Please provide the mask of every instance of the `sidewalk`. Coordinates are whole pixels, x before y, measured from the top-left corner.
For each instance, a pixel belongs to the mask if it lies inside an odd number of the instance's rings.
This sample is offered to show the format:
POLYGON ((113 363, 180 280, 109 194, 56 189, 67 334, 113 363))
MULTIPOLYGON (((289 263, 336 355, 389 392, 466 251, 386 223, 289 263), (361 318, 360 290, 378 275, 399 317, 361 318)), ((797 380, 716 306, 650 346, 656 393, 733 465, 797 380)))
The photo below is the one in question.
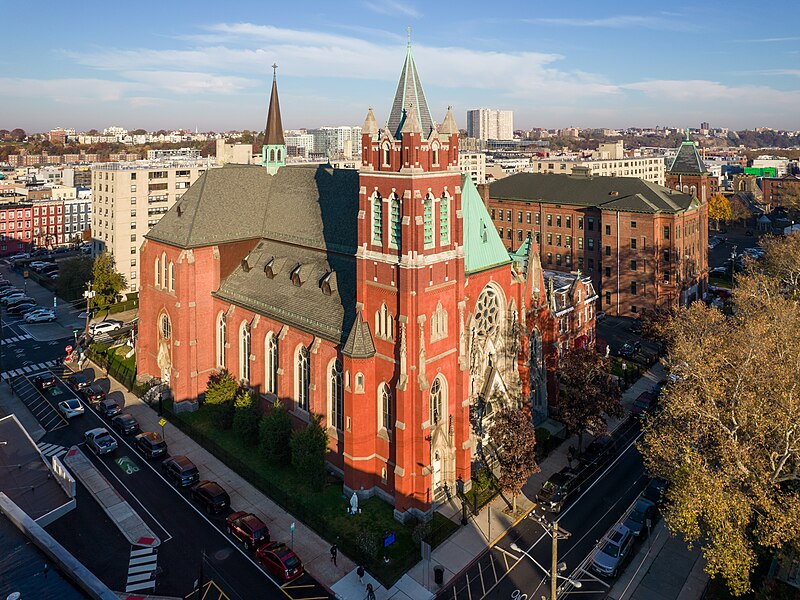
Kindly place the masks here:
MULTIPOLYGON (((165 440, 172 455, 186 455, 197 465, 202 478, 216 481, 225 488, 231 499, 231 506, 235 509, 254 513, 267 523, 272 539, 288 542, 291 538, 290 526, 296 522, 293 548, 316 580, 330 589, 336 581, 355 571, 356 565, 340 551, 336 567, 330 562, 329 543, 281 508, 172 424, 168 422, 164 427, 165 440)), ((162 431, 157 413, 109 376, 109 395, 140 423, 142 431, 162 431)), ((91 371, 97 379, 104 379, 103 370, 89 362, 83 371, 91 371)), ((67 364, 71 369, 76 367, 71 364, 67 364)), ((363 600, 363 592, 358 600, 363 600)))

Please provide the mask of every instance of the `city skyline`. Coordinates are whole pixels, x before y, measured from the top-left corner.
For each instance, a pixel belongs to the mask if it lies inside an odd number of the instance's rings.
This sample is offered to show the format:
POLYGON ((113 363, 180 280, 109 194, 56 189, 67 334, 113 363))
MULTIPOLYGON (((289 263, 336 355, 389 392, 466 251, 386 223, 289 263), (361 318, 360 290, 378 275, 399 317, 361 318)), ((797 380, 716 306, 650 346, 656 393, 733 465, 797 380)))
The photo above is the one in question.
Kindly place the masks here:
POLYGON ((147 3, 122 19, 94 1, 79 12, 54 4, 42 23, 33 7, 16 5, 5 12, 20 22, 36 23, 36 51, 29 51, 32 29, 14 28, 9 31, 4 75, 0 78, 0 100, 4 107, 1 127, 41 131, 60 126, 88 129, 117 124, 127 128, 181 128, 208 131, 263 129, 273 62, 277 65, 286 128, 360 123, 371 105, 381 126, 385 121, 406 46, 406 26, 410 26, 415 58, 434 119, 441 120, 450 104, 460 128, 466 127, 466 110, 483 107, 514 110, 515 128, 660 126, 695 127, 707 120, 714 127, 799 129, 800 71, 790 67, 798 58, 800 42, 776 2, 769 1, 756 11, 742 1, 728 3, 723 11, 711 7, 673 4, 668 12, 645 8, 628 1, 615 3, 615 10, 585 2, 563 7, 537 7, 535 12, 523 2, 512 2, 490 15, 482 15, 486 5, 467 2, 456 12, 444 6, 392 0, 368 0, 331 5, 315 2, 302 13, 291 7, 238 3, 221 15, 204 2, 194 3, 190 14, 183 6, 147 3))

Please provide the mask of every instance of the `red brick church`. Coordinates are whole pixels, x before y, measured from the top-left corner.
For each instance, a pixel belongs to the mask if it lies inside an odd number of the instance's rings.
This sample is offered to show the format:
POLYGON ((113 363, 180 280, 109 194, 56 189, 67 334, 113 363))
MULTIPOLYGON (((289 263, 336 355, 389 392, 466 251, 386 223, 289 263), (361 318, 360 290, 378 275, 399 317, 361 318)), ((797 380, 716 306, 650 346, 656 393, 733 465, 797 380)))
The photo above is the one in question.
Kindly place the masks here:
POLYGON ((370 108, 363 127, 360 170, 335 169, 327 165, 287 165, 276 82, 272 86, 262 165, 229 165, 206 171, 147 235, 141 252, 140 331, 137 351, 138 373, 162 378, 171 386, 178 411, 195 409, 210 375, 224 368, 271 403, 282 402, 300 423, 315 413, 323 416, 330 438, 329 466, 342 476, 346 493, 382 496, 394 505, 397 517, 428 515, 459 477, 469 483, 473 462, 478 459, 492 412, 502 405, 529 406, 535 417, 544 419, 555 386, 552 374, 559 355, 570 343, 594 343, 594 292, 590 280, 578 274, 548 286, 532 242, 509 256, 470 177, 462 177, 458 165, 458 129, 449 108, 440 126, 433 122, 409 47, 386 127, 381 130, 370 108))

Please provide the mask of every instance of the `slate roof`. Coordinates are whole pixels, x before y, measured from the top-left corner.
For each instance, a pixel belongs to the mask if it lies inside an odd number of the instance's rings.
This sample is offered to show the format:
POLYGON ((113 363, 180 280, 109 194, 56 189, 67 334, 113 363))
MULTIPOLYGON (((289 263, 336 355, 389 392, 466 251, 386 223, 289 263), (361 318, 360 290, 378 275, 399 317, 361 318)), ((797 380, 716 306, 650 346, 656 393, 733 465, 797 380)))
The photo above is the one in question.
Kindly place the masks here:
POLYGON ((592 177, 543 173, 518 173, 489 184, 489 194, 491 199, 516 200, 589 207, 597 207, 604 210, 645 213, 678 213, 698 205, 698 201, 690 194, 685 194, 633 177, 616 177, 606 176, 592 177))
POLYGON ((145 238, 183 248, 191 248, 247 239, 267 238, 323 250, 354 253, 357 245, 358 172, 354 170, 337 170, 325 165, 284 166, 271 176, 262 166, 225 164, 222 168, 208 169, 147 234, 145 238))
POLYGON ((695 142, 687 138, 682 142, 674 159, 670 167, 667 172, 674 174, 699 174, 708 173, 708 169, 705 166, 698 152, 695 142))
POLYGON ((362 318, 361 313, 358 313, 342 350, 342 353, 353 358, 370 358, 376 354, 374 343, 368 323, 362 318))
POLYGON ((462 176, 462 202, 464 237, 465 271, 467 274, 481 271, 510 263, 511 259, 490 217, 481 197, 474 184, 469 176, 462 176))
POLYGON ((409 106, 413 107, 422 130, 423 136, 427 138, 433 129, 433 120, 431 116, 409 44, 393 102, 387 124, 387 128, 393 137, 400 138, 401 132, 405 119, 405 111, 409 106))

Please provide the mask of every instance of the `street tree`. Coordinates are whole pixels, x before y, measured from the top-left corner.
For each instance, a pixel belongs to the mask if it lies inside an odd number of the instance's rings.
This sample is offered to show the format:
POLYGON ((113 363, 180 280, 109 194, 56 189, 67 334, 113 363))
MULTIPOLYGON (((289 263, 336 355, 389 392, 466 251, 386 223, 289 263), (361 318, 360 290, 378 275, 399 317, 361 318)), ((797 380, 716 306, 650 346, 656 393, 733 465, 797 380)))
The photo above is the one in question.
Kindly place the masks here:
POLYGON ((800 291, 800 232, 794 232, 784 237, 770 236, 761 237, 760 243, 765 250, 763 258, 751 266, 769 275, 779 279, 796 299, 800 291))
POLYGON ((93 260, 87 256, 79 256, 81 257, 72 258, 61 261, 59 265, 59 276, 56 282, 56 292, 59 297, 65 300, 70 301, 76 300, 82 298, 83 293, 86 289, 86 283, 92 280, 93 266, 93 260))
POLYGON ((291 463, 297 473, 308 483, 318 483, 325 477, 325 456, 328 450, 328 433, 322 425, 321 416, 312 414, 309 422, 305 427, 295 432, 291 441, 291 463))
POLYGON ((503 408, 494 414, 488 434, 499 464, 499 472, 498 483, 503 491, 511 495, 512 499, 512 511, 516 513, 516 500, 528 478, 540 470, 536 460, 536 438, 535 429, 528 415, 520 409, 512 408, 503 408))
POLYGON ((719 229, 720 222, 731 220, 731 203, 729 199, 721 194, 718 193, 712 196, 708 201, 708 217, 715 220, 717 229, 719 229))
POLYGON ((734 316, 727 317, 718 310, 698 302, 678 312, 670 323, 668 367, 680 376, 666 386, 661 397, 661 410, 646 419, 644 439, 640 447, 649 473, 670 481, 664 518, 671 531, 681 533, 688 542, 701 544, 710 576, 722 576, 733 594, 747 593, 759 552, 800 547, 800 344, 796 341, 800 324, 800 305, 781 291, 782 281, 763 273, 748 273, 739 277, 733 294, 734 316))
POLYGON ((625 413, 620 401, 621 395, 619 385, 612 380, 610 360, 599 354, 592 347, 582 347, 569 349, 562 358, 558 373, 561 388, 557 405, 559 418, 570 430, 579 434, 579 451, 583 450, 583 435, 587 430, 596 435, 608 432, 606 416, 620 417, 625 413))
POLYGON ((233 426, 233 431, 242 442, 249 446, 254 446, 258 443, 259 431, 259 424, 261 413, 258 399, 251 390, 243 387, 238 390, 233 402, 234 409, 233 426))
POLYGON ((115 262, 113 257, 109 252, 105 251, 95 258, 92 270, 92 276, 93 290, 95 291, 94 304, 98 306, 103 306, 114 303, 119 297, 120 293, 127 285, 125 277, 116 270, 115 262))
POLYGON ((230 429, 233 423, 234 413, 234 401, 239 391, 239 385, 230 373, 226 371, 212 374, 209 378, 204 397, 204 404, 214 415, 219 426, 223 429, 230 429))

